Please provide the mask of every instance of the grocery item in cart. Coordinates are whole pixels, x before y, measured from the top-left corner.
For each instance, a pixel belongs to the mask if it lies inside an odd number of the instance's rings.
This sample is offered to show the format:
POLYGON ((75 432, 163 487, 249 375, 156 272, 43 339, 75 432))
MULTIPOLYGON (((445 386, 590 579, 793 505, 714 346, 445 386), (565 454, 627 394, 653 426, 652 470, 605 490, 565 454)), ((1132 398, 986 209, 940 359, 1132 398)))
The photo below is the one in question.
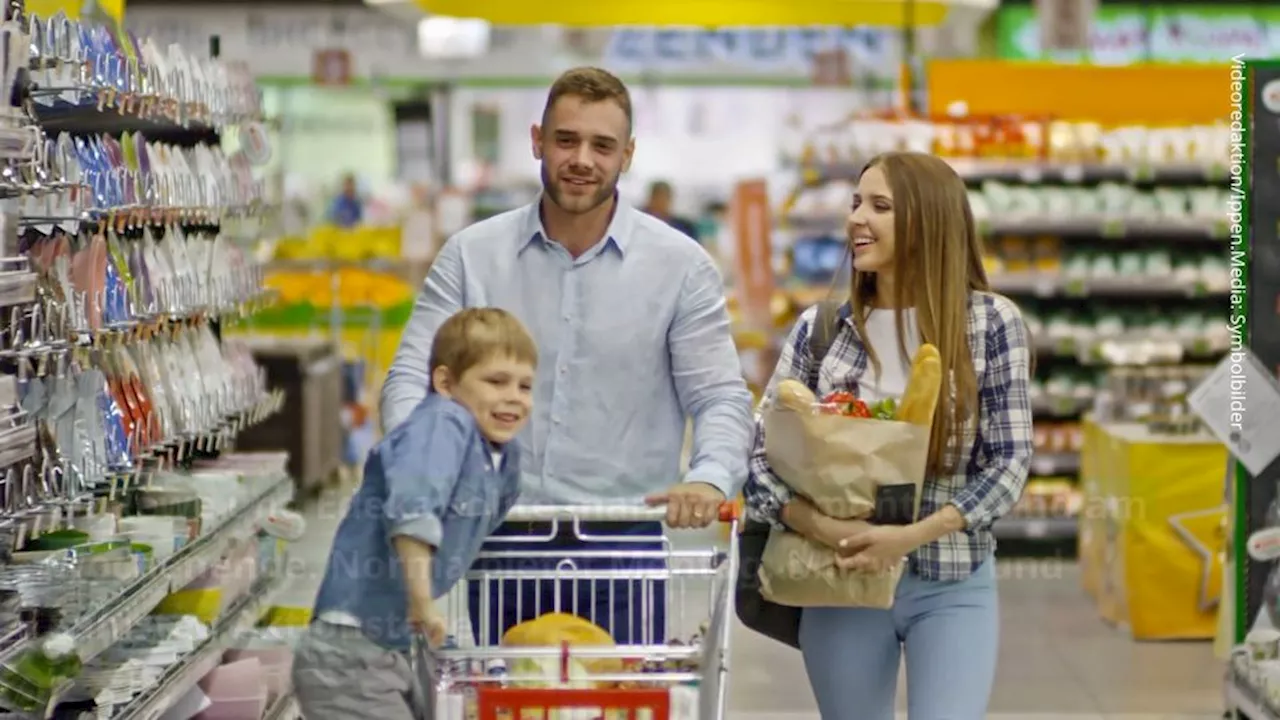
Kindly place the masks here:
MULTIPOLYGON (((850 408, 834 414, 827 409, 834 403, 819 403, 804 384, 790 380, 779 383, 776 402, 764 410, 766 453, 772 470, 796 492, 812 501, 821 512, 840 519, 873 521, 882 524, 906 524, 916 520, 927 463, 931 429, 941 384, 941 360, 936 348, 925 343, 915 354, 905 393, 888 420, 884 406, 872 410, 853 397, 835 399, 834 405, 850 408)), ((826 606, 891 607, 902 567, 883 573, 847 571, 837 567, 835 552, 796 533, 771 531, 761 561, 761 594, 770 601, 792 607, 826 606)))
MULTIPOLYGON (((502 645, 508 647, 559 647, 566 644, 570 647, 615 647, 615 642, 608 632, 587 620, 569 613, 551 612, 509 628, 502 638, 502 645)), ((623 669, 623 662, 615 658, 570 658, 570 679, 575 683, 582 681, 585 687, 600 687, 600 683, 591 682, 589 678, 594 675, 619 674, 623 669)), ((561 664, 559 658, 524 658, 511 662, 507 671, 514 677, 531 676, 544 677, 556 684, 561 677, 561 664)))

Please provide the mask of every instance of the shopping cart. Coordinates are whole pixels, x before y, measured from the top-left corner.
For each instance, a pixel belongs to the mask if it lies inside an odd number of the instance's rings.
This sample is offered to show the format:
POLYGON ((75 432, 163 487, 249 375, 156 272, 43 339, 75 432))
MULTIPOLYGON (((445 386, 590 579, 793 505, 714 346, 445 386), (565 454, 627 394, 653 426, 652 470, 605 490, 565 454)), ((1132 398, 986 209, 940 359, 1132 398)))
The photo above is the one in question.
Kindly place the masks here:
MULTIPOLYGON (((482 584, 476 647, 452 647, 435 652, 431 660, 435 674, 435 720, 720 720, 725 717, 729 644, 737 560, 737 506, 725 502, 718 520, 730 526, 728 549, 706 548, 679 551, 664 533, 656 550, 618 550, 627 542, 654 544, 655 538, 604 534, 584 528, 585 523, 662 521, 666 509, 627 506, 517 507, 508 515, 507 522, 538 523, 549 531, 538 537, 502 538, 503 543, 519 542, 529 548, 482 553, 481 559, 506 561, 486 564, 512 568, 472 570, 466 579, 482 584), (629 634, 639 642, 611 647, 554 646, 544 647, 501 647, 483 643, 491 637, 490 586, 501 582, 555 583, 550 607, 533 607, 532 617, 556 611, 585 617, 609 631, 609 625, 580 611, 578 587, 588 582, 589 593, 615 592, 620 582, 643 599, 642 618, 651 619, 655 599, 665 599, 665 632, 658 637, 643 623, 642 632, 629 634), (584 568, 592 557, 632 560, 637 567, 618 570, 584 568), (580 542, 575 549, 553 548, 553 541, 570 531, 580 542), (584 665, 608 659, 615 672, 584 672, 584 665), (520 568, 534 560, 542 561, 539 569, 520 568), (593 544, 607 544, 612 550, 591 549, 593 544)), ((466 603, 455 603, 448 610, 448 626, 461 639, 470 625, 466 603)))

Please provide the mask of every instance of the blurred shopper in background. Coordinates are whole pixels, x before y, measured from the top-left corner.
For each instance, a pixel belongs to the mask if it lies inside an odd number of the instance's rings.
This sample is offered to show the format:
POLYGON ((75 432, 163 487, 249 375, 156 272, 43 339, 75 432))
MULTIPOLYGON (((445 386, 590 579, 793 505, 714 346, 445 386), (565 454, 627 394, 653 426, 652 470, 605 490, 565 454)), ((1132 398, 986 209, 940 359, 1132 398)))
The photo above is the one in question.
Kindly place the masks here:
MULTIPOLYGON (((463 307, 494 306, 512 311, 532 332, 540 352, 533 421, 520 437, 523 452, 521 505, 666 505, 666 521, 673 527, 704 527, 716 521, 719 505, 736 494, 744 480, 752 429, 752 400, 732 337, 721 275, 707 251, 671 226, 626 204, 616 191, 620 175, 629 168, 634 150, 631 95, 621 81, 603 69, 579 68, 563 74, 550 89, 541 124, 531 127, 532 153, 541 163, 542 193, 536 202, 472 225, 448 239, 433 263, 384 385, 381 405, 384 427, 389 431, 404 420, 429 391, 429 350, 440 323, 463 307), (687 418, 692 418, 694 442, 688 472, 680 477, 687 418)), ((535 580, 472 583, 469 601, 474 627, 487 629, 477 641, 495 646, 506 629, 558 606, 603 626, 620 645, 666 642, 665 597, 660 581, 542 582, 535 580)), ((560 559, 553 554, 584 549, 571 524, 525 522, 505 524, 485 547, 491 551, 528 551, 533 538, 550 557, 481 561, 481 571, 539 570, 554 571, 560 559)), ((576 560, 579 570, 616 571, 662 567, 662 560, 628 558, 630 551, 657 551, 665 548, 660 522, 584 522, 582 533, 630 540, 591 543, 603 556, 576 560)))
POLYGON ((346 228, 357 226, 362 221, 364 212, 363 202, 358 193, 356 178, 351 174, 347 174, 342 179, 341 189, 339 194, 332 202, 329 213, 329 221, 338 226, 346 228))
POLYGON ((698 230, 693 222, 685 218, 675 215, 673 210, 674 196, 672 185, 665 181, 658 181, 651 184, 645 212, 664 221, 674 228, 696 240, 699 236, 698 230))

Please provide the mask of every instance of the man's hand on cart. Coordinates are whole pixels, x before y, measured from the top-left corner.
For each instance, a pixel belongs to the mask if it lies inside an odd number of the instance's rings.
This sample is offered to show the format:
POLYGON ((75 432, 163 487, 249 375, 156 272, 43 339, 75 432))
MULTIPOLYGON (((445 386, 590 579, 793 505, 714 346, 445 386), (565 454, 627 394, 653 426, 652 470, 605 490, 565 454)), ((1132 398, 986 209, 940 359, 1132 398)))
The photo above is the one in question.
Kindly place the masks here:
POLYGON ((666 506, 667 511, 666 520, 667 525, 675 529, 698 528, 706 527, 719 520, 721 505, 727 500, 722 491, 710 484, 701 482, 683 482, 675 485, 666 491, 646 497, 646 503, 651 506, 666 506))
POLYGON ((433 600, 428 599, 411 598, 409 605, 407 620, 411 628, 427 640, 430 647, 437 648, 443 646, 447 633, 445 618, 438 611, 433 600))

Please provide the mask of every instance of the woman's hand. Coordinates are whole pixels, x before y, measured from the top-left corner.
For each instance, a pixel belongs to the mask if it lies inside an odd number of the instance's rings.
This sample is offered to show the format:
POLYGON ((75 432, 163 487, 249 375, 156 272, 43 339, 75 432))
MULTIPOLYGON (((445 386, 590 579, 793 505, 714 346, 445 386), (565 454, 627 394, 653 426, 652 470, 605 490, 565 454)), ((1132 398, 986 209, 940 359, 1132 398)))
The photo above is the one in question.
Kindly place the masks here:
POLYGON ((849 539, 855 537, 860 537, 876 527, 864 520, 843 520, 821 515, 816 522, 817 537, 810 538, 840 553, 849 539))
POLYGON ((837 564, 843 568, 876 572, 889 569, 903 561, 907 555, 924 543, 915 526, 871 526, 860 532, 846 536, 837 544, 837 564))

